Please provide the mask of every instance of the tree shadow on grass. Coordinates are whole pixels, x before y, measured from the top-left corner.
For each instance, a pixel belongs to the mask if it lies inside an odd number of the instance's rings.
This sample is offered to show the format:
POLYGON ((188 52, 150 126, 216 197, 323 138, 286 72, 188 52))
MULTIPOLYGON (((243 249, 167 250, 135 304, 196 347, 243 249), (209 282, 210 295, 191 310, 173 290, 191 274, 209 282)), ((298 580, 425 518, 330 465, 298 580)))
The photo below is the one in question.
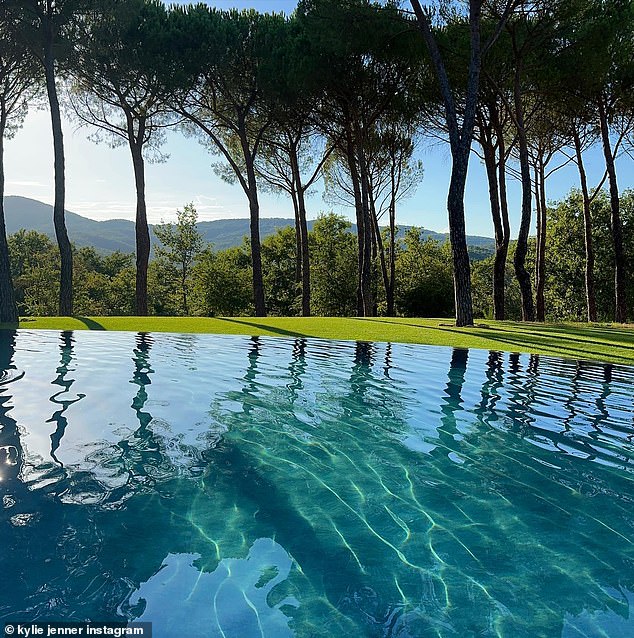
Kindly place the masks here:
POLYGON ((96 321, 87 317, 77 316, 73 318, 85 324, 88 329, 93 330, 107 330, 104 326, 96 321))
MULTIPOLYGON (((527 342, 538 341, 545 344, 550 342, 550 347, 557 349, 566 349, 561 343, 569 344, 574 343, 580 348, 571 348, 583 352, 589 349, 585 346, 594 345, 603 348, 628 349, 634 341, 634 332, 623 332, 613 331, 609 329, 599 330, 592 328, 571 328, 551 326, 536 326, 533 330, 512 329, 496 328, 491 332, 480 332, 476 329, 470 331, 471 334, 493 339, 505 339, 508 335, 527 342)), ((602 354, 599 350, 598 354, 602 354)))
POLYGON ((626 328, 604 327, 594 327, 572 328, 557 326, 549 326, 541 331, 538 327, 536 331, 542 334, 554 333, 558 335, 565 335, 569 338, 575 338, 576 334, 583 336, 591 336, 603 338, 607 340, 618 342, 634 343, 634 330, 626 328))
MULTIPOLYGON (((600 327, 574 328, 559 325, 523 324, 516 324, 486 327, 478 326, 460 329, 447 325, 434 325, 392 321, 373 318, 370 320, 395 326, 402 325, 446 333, 454 333, 463 336, 473 336, 502 344, 507 343, 523 348, 534 346, 550 351, 554 355, 567 351, 576 358, 582 358, 588 354, 597 358, 609 357, 622 363, 632 363, 632 356, 605 353, 600 349, 628 349, 631 343, 634 343, 634 330, 624 328, 600 327)), ((361 321, 369 321, 369 318, 357 317, 361 321)))
MULTIPOLYGON (((348 317, 349 319, 367 322, 378 323, 383 323, 394 327, 405 326, 425 329, 430 328, 434 328, 436 327, 425 323, 412 323, 404 321, 392 321, 388 319, 384 319, 373 317, 348 317)), ((449 321, 452 320, 448 318, 445 320, 449 321)))
POLYGON ((310 335, 296 331, 292 331, 268 325, 256 323, 249 321, 241 321, 241 320, 223 317, 218 317, 217 320, 240 324, 243 325, 264 330, 277 334, 285 336, 302 337, 309 337, 310 335))
MULTIPOLYGON (((617 352, 621 349, 627 349, 627 347, 604 342, 592 342, 588 340, 576 341, 572 338, 565 340, 565 345, 562 343, 563 339, 558 340, 552 337, 527 334, 515 335, 511 332, 488 334, 483 334, 476 331, 469 333, 479 337, 490 339, 490 341, 502 344, 510 344, 520 349, 535 347, 552 356, 560 356, 583 360, 590 358, 603 361, 608 360, 627 365, 632 365, 632 357, 617 352), (614 351, 607 352, 591 347, 592 343, 614 351), (571 346, 571 341, 576 343, 578 347, 571 346)), ((455 332, 460 335, 465 334, 458 330, 444 329, 448 332, 455 332)), ((507 345, 503 350, 510 350, 507 345)))

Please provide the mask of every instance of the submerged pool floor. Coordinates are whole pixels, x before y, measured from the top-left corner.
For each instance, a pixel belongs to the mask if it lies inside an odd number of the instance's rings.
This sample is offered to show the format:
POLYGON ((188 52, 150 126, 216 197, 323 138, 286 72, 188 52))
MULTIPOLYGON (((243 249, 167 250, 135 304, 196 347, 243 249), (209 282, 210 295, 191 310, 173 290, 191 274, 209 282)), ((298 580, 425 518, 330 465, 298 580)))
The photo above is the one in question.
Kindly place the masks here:
POLYGON ((0 622, 137 620, 153 622, 153 637, 270 638, 339 636, 561 638, 634 636, 634 368, 540 357, 422 346, 202 335, 0 331, 0 622))

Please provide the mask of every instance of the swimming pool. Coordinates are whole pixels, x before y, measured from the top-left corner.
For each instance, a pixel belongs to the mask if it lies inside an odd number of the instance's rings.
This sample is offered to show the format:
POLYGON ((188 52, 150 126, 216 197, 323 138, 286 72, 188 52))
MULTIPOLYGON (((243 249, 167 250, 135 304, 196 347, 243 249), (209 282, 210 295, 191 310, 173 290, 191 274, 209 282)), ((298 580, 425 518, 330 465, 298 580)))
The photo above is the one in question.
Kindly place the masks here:
POLYGON ((0 333, 0 622, 140 620, 153 622, 154 637, 306 637, 310 636, 523 637, 634 636, 634 368, 534 356, 408 345, 202 335, 22 331, 0 333))

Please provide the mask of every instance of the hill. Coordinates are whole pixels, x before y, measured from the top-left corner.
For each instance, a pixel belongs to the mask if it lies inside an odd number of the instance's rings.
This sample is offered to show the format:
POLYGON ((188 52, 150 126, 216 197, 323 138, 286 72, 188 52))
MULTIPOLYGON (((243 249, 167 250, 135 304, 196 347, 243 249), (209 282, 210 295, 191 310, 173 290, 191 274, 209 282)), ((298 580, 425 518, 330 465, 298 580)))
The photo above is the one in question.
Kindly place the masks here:
MULTIPOLYGON (((117 219, 97 221, 66 211, 66 224, 71 241, 78 246, 93 246, 101 252, 110 253, 117 250, 129 253, 135 250, 134 237, 134 224, 131 220, 117 219)), ((55 239, 52 206, 32 199, 15 196, 7 196, 4 201, 7 233, 12 234, 21 229, 35 230, 55 239)), ((249 219, 225 219, 221 220, 200 222, 198 228, 205 241, 212 243, 216 249, 223 249, 239 245, 249 232, 249 219)), ((488 237, 468 236, 467 239, 472 259, 483 259, 494 252, 494 240, 488 237)), ((274 233, 279 229, 294 224, 293 219, 275 218, 261 218, 260 223, 260 231, 262 239, 274 233)), ((448 234, 422 229, 423 238, 430 238, 443 242, 448 240, 448 234)), ((159 243, 150 224, 151 240, 153 244, 159 243)), ((400 233, 406 232, 410 227, 400 227, 400 233)), ((310 221, 308 229, 312 228, 314 222, 310 221)), ((351 228, 356 233, 356 225, 351 228)))

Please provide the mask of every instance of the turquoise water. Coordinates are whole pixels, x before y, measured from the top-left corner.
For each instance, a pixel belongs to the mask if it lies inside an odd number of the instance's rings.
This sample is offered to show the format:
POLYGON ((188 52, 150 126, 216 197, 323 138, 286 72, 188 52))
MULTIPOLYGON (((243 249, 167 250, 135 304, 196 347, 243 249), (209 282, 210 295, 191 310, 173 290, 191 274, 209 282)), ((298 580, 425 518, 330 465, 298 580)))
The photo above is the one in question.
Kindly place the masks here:
POLYGON ((0 621, 151 620, 156 638, 184 636, 221 638, 362 636, 558 638, 634 636, 634 368, 536 357, 419 346, 276 338, 117 333, 0 332, 0 621))

